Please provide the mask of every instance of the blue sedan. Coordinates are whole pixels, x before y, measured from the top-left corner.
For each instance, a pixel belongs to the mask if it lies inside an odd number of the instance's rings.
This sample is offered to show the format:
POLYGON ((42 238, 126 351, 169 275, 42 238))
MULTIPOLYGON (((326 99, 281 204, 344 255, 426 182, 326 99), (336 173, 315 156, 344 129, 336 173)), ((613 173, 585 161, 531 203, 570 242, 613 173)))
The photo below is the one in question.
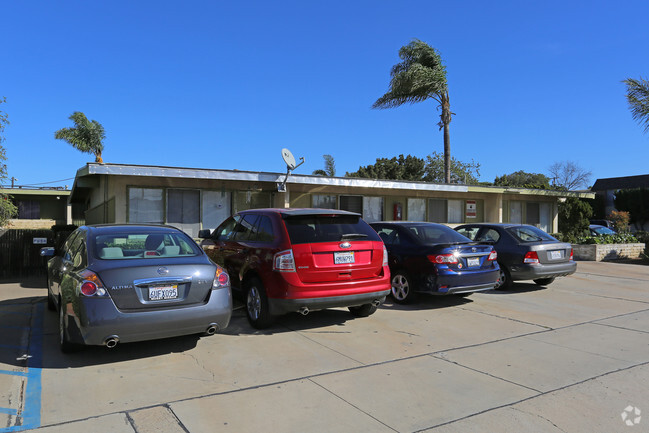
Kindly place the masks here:
POLYGON ((496 252, 490 244, 474 242, 444 225, 425 222, 379 222, 370 224, 384 241, 387 250, 392 284, 391 295, 396 303, 406 303, 412 301, 417 293, 426 293, 436 295, 453 295, 466 296, 474 292, 493 289, 498 281, 500 273, 496 252))

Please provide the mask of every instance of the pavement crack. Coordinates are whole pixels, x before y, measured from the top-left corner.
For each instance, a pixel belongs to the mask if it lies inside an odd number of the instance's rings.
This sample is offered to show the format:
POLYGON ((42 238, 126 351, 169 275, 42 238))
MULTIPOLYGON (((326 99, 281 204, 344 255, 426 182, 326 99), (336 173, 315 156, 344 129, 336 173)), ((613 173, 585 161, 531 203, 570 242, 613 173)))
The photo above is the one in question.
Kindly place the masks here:
POLYGON ((511 407, 512 410, 515 410, 524 414, 535 416, 549 423, 557 429, 561 431, 562 432, 567 433, 566 431, 553 422, 547 418, 539 414, 531 413, 515 407, 511 407))
POLYGON ((542 328, 549 331, 554 330, 554 328, 543 325, 538 324, 508 317, 495 314, 464 307, 457 307, 463 310, 481 314, 502 319, 511 321, 524 324, 530 325, 542 328))

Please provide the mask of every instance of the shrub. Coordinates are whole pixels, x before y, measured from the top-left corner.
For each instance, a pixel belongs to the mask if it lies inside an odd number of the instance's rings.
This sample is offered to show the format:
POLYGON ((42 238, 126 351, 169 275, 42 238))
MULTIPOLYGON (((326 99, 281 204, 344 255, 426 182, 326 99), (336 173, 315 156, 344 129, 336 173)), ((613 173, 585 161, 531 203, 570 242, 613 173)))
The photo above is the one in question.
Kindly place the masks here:
POLYGON ((629 212, 623 211, 612 211, 607 217, 607 219, 613 222, 614 229, 619 233, 629 232, 628 228, 630 220, 630 216, 629 212))

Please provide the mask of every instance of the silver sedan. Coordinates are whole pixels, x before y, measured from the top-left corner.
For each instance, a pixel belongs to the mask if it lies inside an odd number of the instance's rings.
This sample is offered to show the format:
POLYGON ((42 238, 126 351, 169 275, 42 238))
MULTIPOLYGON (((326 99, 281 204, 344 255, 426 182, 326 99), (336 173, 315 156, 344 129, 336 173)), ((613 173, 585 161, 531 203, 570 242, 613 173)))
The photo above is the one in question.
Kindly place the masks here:
POLYGON ((41 249, 41 256, 53 256, 48 262, 48 308, 59 312, 59 338, 62 351, 69 352, 83 345, 104 345, 111 348, 121 342, 132 342, 199 333, 209 335, 229 325, 232 309, 232 301, 229 276, 222 268, 212 262, 190 237, 176 228, 156 225, 98 225, 80 227, 69 236, 60 250, 49 247, 41 249))

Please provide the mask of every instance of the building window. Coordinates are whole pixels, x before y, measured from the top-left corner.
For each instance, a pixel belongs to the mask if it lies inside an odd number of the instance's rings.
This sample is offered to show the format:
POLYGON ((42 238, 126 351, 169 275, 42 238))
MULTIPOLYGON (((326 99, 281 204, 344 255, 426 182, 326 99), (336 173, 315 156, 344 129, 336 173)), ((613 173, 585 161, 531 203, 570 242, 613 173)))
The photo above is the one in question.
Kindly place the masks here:
POLYGON ((333 209, 337 209, 337 197, 334 195, 329 195, 314 194, 312 197, 312 207, 314 208, 333 209))
POLYGON ((129 188, 129 222, 134 223, 164 223, 164 218, 163 193, 163 189, 135 188, 129 188))
POLYGON ((518 224, 522 224, 523 220, 522 219, 522 201, 510 201, 510 205, 509 220, 510 223, 518 224))
POLYGON ((374 222, 383 220, 383 197, 363 197, 363 210, 362 215, 363 219, 369 222, 374 222))
POLYGON ((340 209, 361 214, 363 213, 363 196, 340 196, 340 209))
POLYGON ((217 227, 226 219, 231 215, 231 193, 224 191, 202 191, 202 229, 214 229, 217 227))
POLYGON ((18 219, 40 219, 40 202, 36 201, 18 201, 17 205, 18 209, 18 219))
POLYGON ((426 221, 426 203, 425 199, 407 199, 407 214, 406 218, 411 221, 426 221))

